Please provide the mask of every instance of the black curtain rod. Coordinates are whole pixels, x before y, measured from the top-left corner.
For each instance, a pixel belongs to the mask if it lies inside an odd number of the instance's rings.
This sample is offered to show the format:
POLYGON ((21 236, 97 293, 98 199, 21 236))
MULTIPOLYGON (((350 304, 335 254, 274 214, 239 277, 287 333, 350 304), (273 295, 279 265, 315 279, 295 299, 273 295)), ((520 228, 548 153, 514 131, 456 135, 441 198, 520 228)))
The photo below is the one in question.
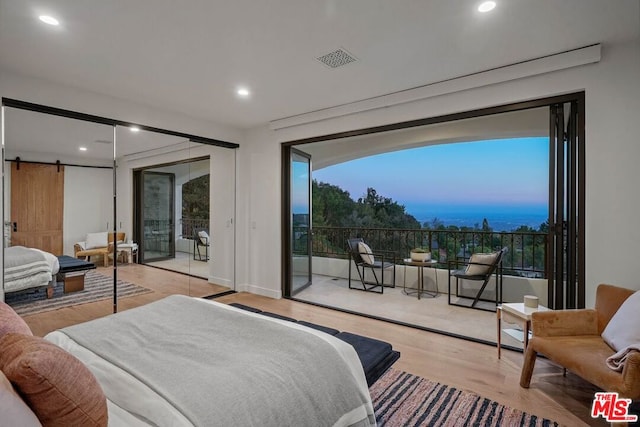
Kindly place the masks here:
POLYGON ((239 144, 175 131, 129 122, 68 110, 9 98, 2 97, 2 104, 3 106, 53 115, 111 126, 138 127, 139 129, 187 139, 192 142, 229 148, 238 148, 239 144))
POLYGON ((49 165, 64 166, 79 167, 91 168, 106 169, 113 169, 113 166, 97 166, 76 164, 57 162, 50 162, 32 161, 24 160, 18 157, 14 159, 5 159, 5 161, 19 163, 17 164, 24 163, 34 164, 49 165))

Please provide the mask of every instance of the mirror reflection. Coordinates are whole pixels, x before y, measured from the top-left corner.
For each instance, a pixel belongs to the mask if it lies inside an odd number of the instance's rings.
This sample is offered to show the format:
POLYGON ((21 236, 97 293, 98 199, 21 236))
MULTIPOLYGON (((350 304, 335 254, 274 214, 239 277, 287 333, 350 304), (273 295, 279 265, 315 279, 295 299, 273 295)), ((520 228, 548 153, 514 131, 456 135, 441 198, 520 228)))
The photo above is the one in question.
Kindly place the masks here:
POLYGON ((111 273, 106 266, 113 262, 113 244, 107 231, 114 227, 113 196, 113 164, 114 152, 113 127, 94 123, 13 108, 4 108, 5 137, 4 156, 4 287, 5 300, 23 315, 53 310, 79 299, 94 300, 111 298, 113 291, 111 273))

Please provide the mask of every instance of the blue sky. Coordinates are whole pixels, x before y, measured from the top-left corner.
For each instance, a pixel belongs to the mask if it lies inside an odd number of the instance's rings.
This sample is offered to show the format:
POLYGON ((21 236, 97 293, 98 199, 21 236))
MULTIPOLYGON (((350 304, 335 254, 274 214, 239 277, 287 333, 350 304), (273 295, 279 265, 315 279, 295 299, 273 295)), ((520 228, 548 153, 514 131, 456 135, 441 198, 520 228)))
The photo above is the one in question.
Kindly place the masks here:
POLYGON ((545 210, 548 202, 548 138, 520 138, 446 144, 399 151, 372 156, 324 168, 313 172, 314 179, 336 185, 349 192, 353 200, 365 195, 367 187, 373 187, 382 196, 389 197, 406 206, 410 212, 426 205, 441 209, 454 208, 485 207, 490 206, 495 210, 512 209, 530 209, 545 210))

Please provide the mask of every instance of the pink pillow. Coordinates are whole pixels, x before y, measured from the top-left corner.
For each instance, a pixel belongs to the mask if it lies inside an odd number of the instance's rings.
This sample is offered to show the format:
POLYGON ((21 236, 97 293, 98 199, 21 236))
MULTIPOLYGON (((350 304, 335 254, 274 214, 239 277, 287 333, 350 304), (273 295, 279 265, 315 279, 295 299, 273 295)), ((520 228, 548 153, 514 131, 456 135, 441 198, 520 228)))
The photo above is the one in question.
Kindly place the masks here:
POLYGON ((42 427, 36 416, 20 397, 4 374, 0 370, 0 418, 2 425, 26 427, 42 427))
POLYGON ((54 344, 38 337, 9 333, 0 339, 0 368, 18 391, 43 425, 52 426, 107 426, 108 419, 106 398, 97 380, 85 365, 72 355, 54 344))
POLYGON ((8 305, 0 300, 0 338, 8 333, 18 333, 31 336, 33 335, 29 327, 23 319, 8 305))

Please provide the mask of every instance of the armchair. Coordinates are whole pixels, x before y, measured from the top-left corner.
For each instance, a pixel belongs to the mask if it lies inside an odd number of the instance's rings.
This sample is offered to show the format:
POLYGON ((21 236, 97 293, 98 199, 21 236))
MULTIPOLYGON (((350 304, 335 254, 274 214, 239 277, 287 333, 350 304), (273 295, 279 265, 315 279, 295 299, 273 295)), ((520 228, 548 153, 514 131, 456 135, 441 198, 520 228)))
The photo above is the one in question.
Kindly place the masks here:
POLYGON ((622 304, 634 291, 629 289, 602 284, 597 287, 595 309, 563 310, 532 313, 532 323, 533 337, 527 346, 519 384, 524 388, 529 388, 537 354, 541 354, 591 383, 609 392, 618 392, 621 397, 632 399, 640 399, 640 351, 631 351, 621 372, 608 368, 606 360, 616 352, 600 336, 622 304))
POLYGON ((349 267, 349 289, 354 289, 379 293, 383 293, 384 287, 395 287, 396 267, 395 256, 392 252, 380 251, 374 254, 362 238, 352 238, 347 240, 349 256, 354 263, 361 283, 361 287, 353 287, 351 277, 351 267, 349 267), (384 271, 392 268, 392 274, 393 278, 391 284, 385 284, 384 277, 384 271), (367 281, 365 278, 365 271, 371 271, 375 281, 367 281), (380 279, 378 276, 377 271, 380 271, 380 279))
MULTIPOLYGON (((90 262, 92 256, 101 256, 103 259, 103 265, 108 267, 109 254, 113 253, 114 249, 113 236, 113 232, 101 232, 97 233, 87 233, 85 240, 74 244, 74 254, 75 258, 83 258, 90 262)), ((124 242, 127 233, 122 232, 118 232, 116 237, 118 242, 124 242)))

